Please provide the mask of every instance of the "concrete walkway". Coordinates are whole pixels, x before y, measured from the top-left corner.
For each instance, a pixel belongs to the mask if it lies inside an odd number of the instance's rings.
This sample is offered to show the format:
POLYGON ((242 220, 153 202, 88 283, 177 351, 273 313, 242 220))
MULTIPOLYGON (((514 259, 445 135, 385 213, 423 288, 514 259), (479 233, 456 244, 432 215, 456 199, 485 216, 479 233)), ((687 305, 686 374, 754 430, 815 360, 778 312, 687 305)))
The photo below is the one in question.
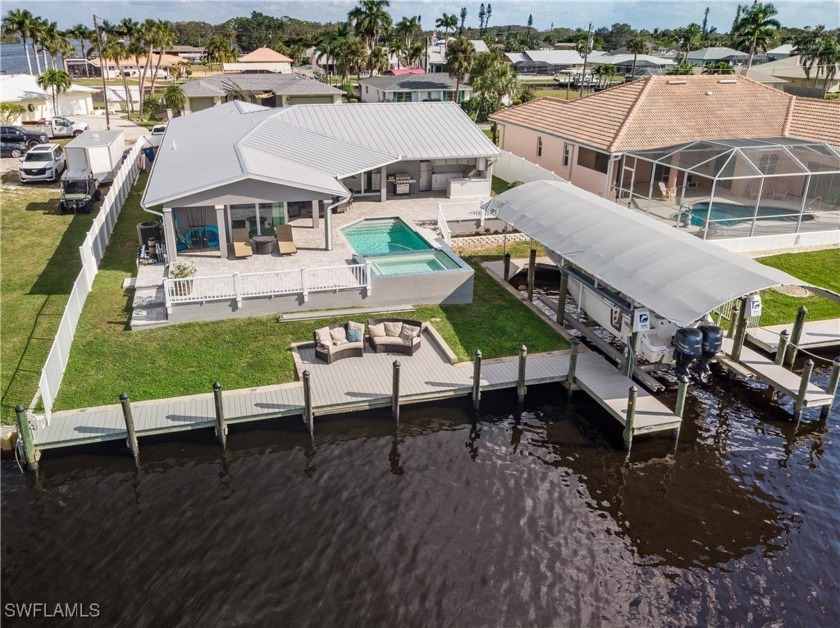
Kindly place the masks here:
MULTIPOLYGON (((123 131, 126 145, 134 144, 140 137, 149 133, 148 129, 129 121, 121 119, 117 114, 110 115, 110 124, 111 130, 119 130, 123 131)), ((72 116, 73 121, 86 122, 91 130, 106 130, 106 119, 104 112, 100 115, 82 115, 72 116)))

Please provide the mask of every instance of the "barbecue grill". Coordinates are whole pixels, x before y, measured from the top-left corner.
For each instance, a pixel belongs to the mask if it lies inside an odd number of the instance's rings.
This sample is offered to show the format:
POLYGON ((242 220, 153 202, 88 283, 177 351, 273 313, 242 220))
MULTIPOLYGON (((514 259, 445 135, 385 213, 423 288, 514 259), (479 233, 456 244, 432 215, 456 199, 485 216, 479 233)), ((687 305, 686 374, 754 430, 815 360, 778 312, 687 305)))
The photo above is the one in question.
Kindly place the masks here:
POLYGON ((406 173, 401 173, 395 174, 390 178, 395 184, 395 195, 405 195, 410 193, 410 184, 416 182, 416 180, 412 178, 410 174, 406 173))

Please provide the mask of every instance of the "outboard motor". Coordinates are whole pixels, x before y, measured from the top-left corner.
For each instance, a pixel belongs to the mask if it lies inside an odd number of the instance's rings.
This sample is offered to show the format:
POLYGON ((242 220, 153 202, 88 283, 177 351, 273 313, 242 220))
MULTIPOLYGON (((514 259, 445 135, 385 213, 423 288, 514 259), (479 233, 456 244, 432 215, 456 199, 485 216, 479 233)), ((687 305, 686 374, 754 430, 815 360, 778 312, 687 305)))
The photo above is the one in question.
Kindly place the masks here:
POLYGON ((722 348, 724 334, 722 329, 715 325, 707 324, 703 324, 697 327, 702 333, 702 353, 695 366, 695 370, 702 382, 706 383, 711 372, 708 365, 710 361, 722 348))
POLYGON ((703 347, 703 333, 700 329, 692 328, 682 328, 677 330, 673 338, 674 350, 674 354, 676 362, 675 375, 681 380, 687 380, 689 376, 689 368, 692 362, 702 355, 703 347))

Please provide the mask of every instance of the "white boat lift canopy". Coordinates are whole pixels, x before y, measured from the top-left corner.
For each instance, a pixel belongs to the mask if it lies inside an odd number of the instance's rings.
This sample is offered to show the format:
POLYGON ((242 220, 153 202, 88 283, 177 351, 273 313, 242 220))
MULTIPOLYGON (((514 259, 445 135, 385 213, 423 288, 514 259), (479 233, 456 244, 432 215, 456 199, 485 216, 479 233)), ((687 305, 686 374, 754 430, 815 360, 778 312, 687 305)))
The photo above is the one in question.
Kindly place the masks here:
POLYGON ((627 209, 566 182, 544 180, 517 186, 483 204, 484 209, 541 244, 592 277, 659 315, 679 325, 688 325, 729 301, 760 290, 781 285, 810 285, 792 276, 727 250, 637 212, 627 209))

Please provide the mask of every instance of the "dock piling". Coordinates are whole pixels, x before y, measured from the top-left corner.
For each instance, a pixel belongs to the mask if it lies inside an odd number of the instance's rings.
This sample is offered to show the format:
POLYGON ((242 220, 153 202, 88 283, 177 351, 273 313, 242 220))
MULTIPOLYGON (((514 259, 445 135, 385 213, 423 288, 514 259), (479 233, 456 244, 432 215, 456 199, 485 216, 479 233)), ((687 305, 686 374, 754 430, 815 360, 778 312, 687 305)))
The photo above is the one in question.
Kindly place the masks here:
POLYGON ((814 364, 813 360, 809 359, 805 363, 794 408, 794 417, 797 422, 801 419, 805 406, 805 399, 810 380, 813 370, 814 364))
POLYGON ((740 314, 741 308, 741 300, 736 300, 731 310, 730 315, 729 324, 725 335, 729 338, 733 338, 736 329, 740 314))
POLYGON ((625 425, 623 435, 625 450, 629 452, 631 448, 632 444, 634 426, 635 412, 638 394, 638 388, 633 384, 629 389, 625 425))
POLYGON ((134 458, 135 464, 139 466, 139 447, 133 419, 133 415, 130 404, 129 396, 124 391, 119 397, 122 408, 123 415, 127 431, 127 438, 126 443, 134 458))
POLYGON ((526 373, 527 347, 523 344, 520 349, 519 354, 518 376, 517 385, 517 397, 519 404, 524 404, 526 393, 527 392, 525 383, 526 373))
POLYGON ((566 297, 568 292, 569 274, 561 268, 560 270, 561 278, 558 294, 558 302, 555 319, 558 324, 563 325, 564 321, 566 297))
POLYGON ((22 446, 24 457, 27 469, 31 471, 36 471, 38 467, 38 452, 35 448, 32 430, 27 417, 25 407, 19 403, 15 409, 18 428, 18 432, 22 446))
MULTIPOLYGON (((826 389, 827 394, 833 398, 835 397, 840 383, 840 356, 834 358, 828 383, 826 389)), ((823 419, 827 418, 830 411, 834 403, 831 403, 822 407, 820 417, 823 419)))
POLYGON ((689 383, 687 378, 679 379, 678 386, 676 404, 675 415, 682 419, 684 415, 684 408, 687 395, 688 383, 689 383))
POLYGON ((798 310, 796 319, 790 337, 787 349, 787 362, 791 367, 794 364, 801 339, 808 310, 805 306, 800 306, 798 310))
POLYGON ((480 387, 482 354, 480 350, 476 350, 474 354, 473 385, 472 392, 473 408, 476 413, 479 409, 481 391, 480 387))
POLYGON ((395 421, 399 424, 400 400, 400 370, 401 366, 399 361, 395 360, 393 363, 393 379, 392 383, 393 387, 392 398, 392 415, 395 421))
POLYGON ((311 435, 314 434, 314 428, 312 399, 310 377, 310 372, 306 369, 303 373, 304 412, 304 419, 311 435))
POLYGON ((503 275, 506 282, 510 279, 510 272, 511 256, 509 252, 504 253, 504 270, 503 275))
POLYGON ((213 389, 216 419, 216 423, 215 431, 220 443, 224 449, 226 445, 227 427, 225 421, 222 398, 222 387, 220 382, 216 381, 213 385, 213 389))
POLYGON ((568 389, 567 392, 569 397, 571 397, 575 383, 575 374, 579 349, 580 345, 580 341, 576 338, 572 338, 571 343, 571 351, 569 361, 567 380, 567 385, 568 389))
POLYGON ((776 365, 783 365, 787 350, 789 339, 789 333, 787 329, 786 329, 781 332, 777 349, 774 361, 776 365))
POLYGON ((736 321, 735 333, 734 337, 733 346, 731 353, 731 358, 736 362, 740 362, 741 351, 745 340, 747 321, 747 315, 746 298, 742 298, 740 302, 740 306, 738 310, 738 315, 736 321))
POLYGON ((533 302, 533 296, 535 279, 536 269, 536 258, 537 250, 531 247, 529 254, 528 280, 527 287, 528 302, 533 302))

